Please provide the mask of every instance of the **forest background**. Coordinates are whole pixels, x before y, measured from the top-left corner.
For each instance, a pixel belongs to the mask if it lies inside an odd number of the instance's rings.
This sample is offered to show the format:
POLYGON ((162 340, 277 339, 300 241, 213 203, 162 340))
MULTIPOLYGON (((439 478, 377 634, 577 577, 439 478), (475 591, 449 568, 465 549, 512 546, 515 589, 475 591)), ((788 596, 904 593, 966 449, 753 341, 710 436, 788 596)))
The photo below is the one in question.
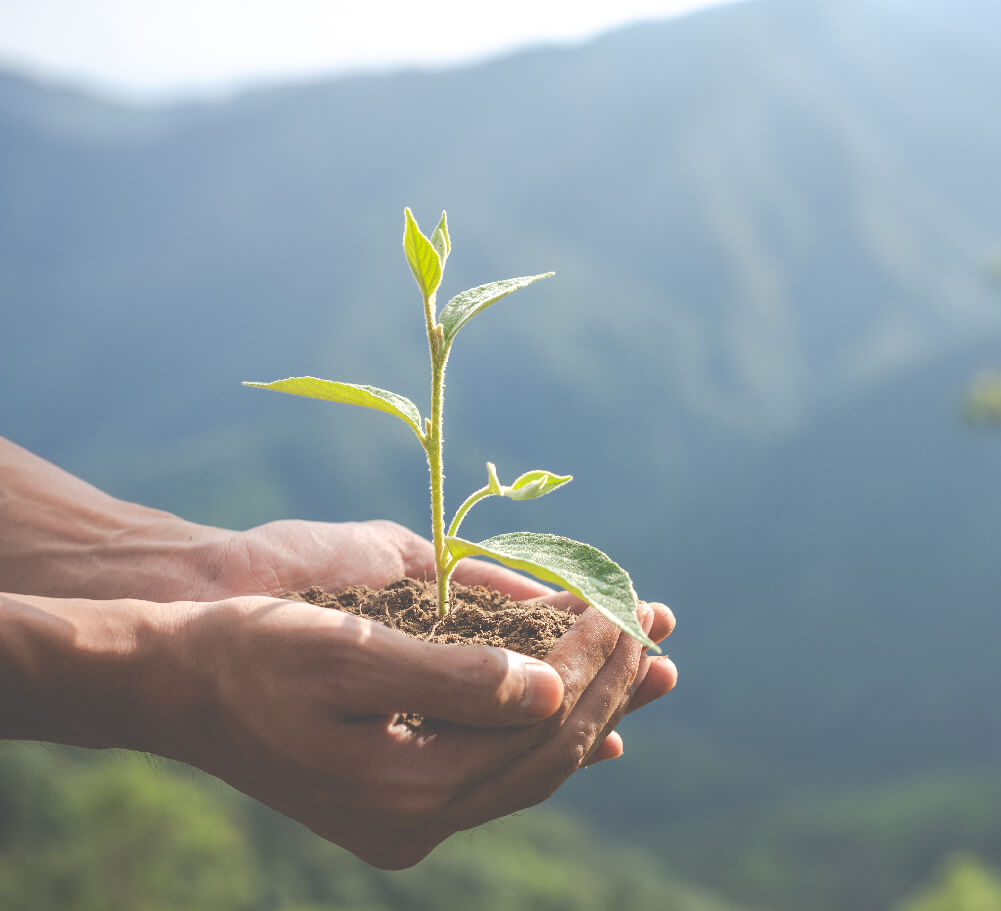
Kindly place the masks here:
POLYGON ((680 620, 670 650, 683 674, 676 694, 623 723, 626 757, 577 775, 548 805, 453 840, 411 872, 383 875, 203 775, 141 758, 9 744, 0 749, 0 908, 312 911, 471 907, 802 911, 958 908, 964 889, 1001 902, 1001 749, 996 646, 1001 625, 1001 438, 963 419, 963 397, 977 373, 1001 366, 1001 121, 999 117, 1001 6, 976 0, 948 3, 762 0, 619 30, 579 46, 541 48, 466 67, 361 75, 250 90, 224 101, 137 107, 9 72, 0 75, 0 433, 112 492, 210 523, 240 528, 277 518, 394 519, 424 532, 427 481, 405 430, 377 416, 247 392, 241 379, 310 374, 384 386, 419 399, 425 384, 420 313, 398 243, 404 204, 429 223, 446 207, 455 244, 446 294, 499 276, 555 270, 558 277, 480 317, 450 365, 448 478, 453 492, 478 487, 488 453, 506 477, 542 464, 577 476, 566 492, 511 514, 501 502, 470 518, 470 534, 523 525, 589 540, 629 566, 641 595, 669 602, 680 620))

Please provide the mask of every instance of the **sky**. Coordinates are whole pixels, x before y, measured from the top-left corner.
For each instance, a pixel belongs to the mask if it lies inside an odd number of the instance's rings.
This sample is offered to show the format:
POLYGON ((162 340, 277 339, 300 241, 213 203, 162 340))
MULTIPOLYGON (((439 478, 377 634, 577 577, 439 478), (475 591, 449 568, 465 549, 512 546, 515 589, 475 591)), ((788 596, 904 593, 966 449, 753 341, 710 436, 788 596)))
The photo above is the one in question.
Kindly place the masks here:
POLYGON ((473 0, 230 0, 0 0, 0 67, 75 83, 138 102, 225 95, 244 86, 354 71, 469 62, 537 43, 578 41, 630 22, 685 13, 728 0, 517 0, 481 4, 473 0))

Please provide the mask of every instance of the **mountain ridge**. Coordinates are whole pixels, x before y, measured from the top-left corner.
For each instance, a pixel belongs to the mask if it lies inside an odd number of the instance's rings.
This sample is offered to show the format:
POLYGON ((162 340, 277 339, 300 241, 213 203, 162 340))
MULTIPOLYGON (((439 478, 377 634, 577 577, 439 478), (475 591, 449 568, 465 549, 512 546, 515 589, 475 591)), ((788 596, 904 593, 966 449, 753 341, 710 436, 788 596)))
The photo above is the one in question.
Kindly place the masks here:
MULTIPOLYGON (((605 795, 588 793, 592 781, 623 775, 612 763, 568 787, 568 803, 598 819, 629 809, 622 832, 676 848, 689 833, 705 858, 735 819, 731 896, 743 881, 766 896, 769 871, 794 866, 813 895, 763 907, 833 907, 814 858, 796 867, 807 823, 787 806, 801 792, 834 814, 842 795, 906 774, 916 781, 998 765, 1001 737, 992 716, 997 625, 997 438, 959 423, 964 382, 1001 356, 1001 292, 985 270, 1001 236, 1001 126, 986 115, 1001 61, 985 49, 995 11, 971 1, 919 16, 892 2, 805 4, 774 0, 616 33, 584 46, 537 51, 447 73, 388 74, 264 92, 193 110, 138 113, 0 81, 0 322, 7 345, 0 363, 0 431, 107 489, 206 522, 240 528, 275 518, 391 518, 425 531, 427 470, 409 432, 380 416, 248 391, 238 383, 304 373, 395 389, 424 407, 426 372, 420 305, 398 245, 405 203, 428 225, 447 207, 454 245, 443 296, 491 279, 556 269, 557 277, 501 303, 465 329, 449 368, 446 464, 450 504, 482 482, 484 460, 496 461, 505 476, 540 466, 577 476, 567 491, 517 512, 493 503, 469 519, 470 534, 536 526, 593 542, 630 568, 641 594, 670 602, 680 618, 670 649, 683 672, 677 694, 623 724, 636 766, 605 795), (786 850, 755 864, 758 815, 788 839, 786 850), (668 812, 651 812, 657 789, 668 812)), ((938 842, 933 821, 943 800, 923 810, 921 863, 963 842, 962 819, 938 842)), ((880 819, 819 830, 818 838, 858 840, 878 857, 880 819)))

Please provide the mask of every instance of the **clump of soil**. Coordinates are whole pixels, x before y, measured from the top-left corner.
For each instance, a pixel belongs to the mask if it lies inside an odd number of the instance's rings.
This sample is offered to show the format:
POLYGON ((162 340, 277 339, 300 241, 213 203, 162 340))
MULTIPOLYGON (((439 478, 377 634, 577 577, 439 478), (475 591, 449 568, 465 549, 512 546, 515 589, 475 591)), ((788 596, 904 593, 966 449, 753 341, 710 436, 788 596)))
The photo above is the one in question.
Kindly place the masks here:
POLYGON ((450 590, 450 613, 444 618, 439 618, 437 610, 437 592, 435 582, 407 578, 393 582, 381 589, 374 590, 365 586, 353 586, 336 595, 314 587, 305 592, 288 594, 284 596, 357 615, 378 622, 416 638, 443 644, 480 644, 504 647, 537 659, 543 659, 577 618, 573 615, 541 604, 513 601, 507 596, 482 586, 470 587, 452 582, 450 590))
MULTIPOLYGON (((438 616, 436 583, 408 578, 395 581, 380 589, 372 589, 366 586, 353 586, 336 595, 315 587, 300 593, 286 593, 283 597, 339 610, 372 620, 416 638, 436 643, 501 646, 538 659, 547 656, 558 640, 574 623, 576 616, 545 605, 513 601, 507 596, 482 586, 470 587, 457 583, 450 585, 450 612, 444 619, 438 616)), ((417 732, 424 726, 424 717, 415 713, 399 713, 393 720, 417 732)))

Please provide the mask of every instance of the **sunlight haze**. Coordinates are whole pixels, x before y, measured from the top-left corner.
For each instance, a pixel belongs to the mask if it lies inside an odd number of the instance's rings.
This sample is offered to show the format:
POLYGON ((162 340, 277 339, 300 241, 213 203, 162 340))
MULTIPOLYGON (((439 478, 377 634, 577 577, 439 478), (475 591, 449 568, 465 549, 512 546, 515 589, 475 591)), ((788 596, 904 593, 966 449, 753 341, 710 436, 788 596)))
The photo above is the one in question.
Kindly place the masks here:
POLYGON ((454 0, 432 0, 419 5, 388 0, 364 4, 293 0, 280 5, 259 0, 209 0, 203 3, 129 2, 122 0, 0 0, 0 65, 39 76, 76 82, 139 101, 223 94, 247 85, 349 71, 468 62, 532 44, 581 40, 613 27, 644 19, 665 17, 720 4, 724 0, 628 0, 612 5, 588 0, 571 6, 515 0, 503 5, 482 5, 454 0))

